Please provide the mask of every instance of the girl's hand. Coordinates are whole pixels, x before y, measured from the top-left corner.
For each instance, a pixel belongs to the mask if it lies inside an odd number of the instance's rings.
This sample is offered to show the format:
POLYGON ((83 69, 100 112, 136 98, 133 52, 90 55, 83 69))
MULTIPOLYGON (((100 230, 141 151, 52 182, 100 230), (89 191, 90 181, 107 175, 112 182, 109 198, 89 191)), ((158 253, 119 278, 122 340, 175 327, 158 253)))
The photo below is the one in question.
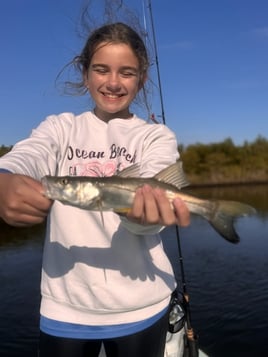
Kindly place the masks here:
POLYGON ((42 193, 42 187, 41 183, 27 176, 9 173, 0 173, 0 217, 7 223, 14 226, 27 226, 37 224, 43 222, 47 215, 52 203, 52 201, 44 197, 42 193))
POLYGON ((136 193, 131 211, 126 215, 127 218, 137 223, 144 224, 157 224, 167 226, 175 224, 182 226, 186 226, 190 224, 190 213, 185 203, 181 199, 177 198, 172 202, 173 208, 168 199, 165 195, 164 191, 158 188, 153 189, 151 186, 145 185, 137 190, 136 193))

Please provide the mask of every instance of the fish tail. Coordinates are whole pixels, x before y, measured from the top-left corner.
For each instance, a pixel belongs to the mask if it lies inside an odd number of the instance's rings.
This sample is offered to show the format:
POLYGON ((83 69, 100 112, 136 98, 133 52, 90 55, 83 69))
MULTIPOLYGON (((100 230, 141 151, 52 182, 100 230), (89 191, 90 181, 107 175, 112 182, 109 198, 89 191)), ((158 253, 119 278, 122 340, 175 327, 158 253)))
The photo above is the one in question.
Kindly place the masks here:
POLYGON ((208 209, 209 214, 205 217, 216 231, 220 234, 223 238, 232 243, 237 243, 241 240, 235 230, 234 225, 235 220, 239 217, 250 215, 255 213, 257 211, 253 207, 243 203, 232 201, 228 201, 221 200, 217 201, 212 201, 209 210, 208 209))

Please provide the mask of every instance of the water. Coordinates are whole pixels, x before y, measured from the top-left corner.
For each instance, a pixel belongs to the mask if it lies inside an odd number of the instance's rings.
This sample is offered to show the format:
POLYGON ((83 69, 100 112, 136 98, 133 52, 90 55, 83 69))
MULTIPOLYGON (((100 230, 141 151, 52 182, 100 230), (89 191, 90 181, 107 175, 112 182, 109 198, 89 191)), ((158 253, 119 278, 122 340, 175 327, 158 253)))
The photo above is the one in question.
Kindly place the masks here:
MULTIPOLYGON (((258 209, 258 215, 241 219, 236 224, 237 231, 241 237, 241 242, 237 245, 230 244, 217 235, 207 222, 197 216, 189 228, 180 229, 180 235, 187 286, 189 292, 193 326, 199 337, 200 346, 209 356, 218 357, 245 357, 268 356, 268 343, 267 339, 268 323, 268 186, 248 187, 231 187, 223 189, 201 189, 201 193, 216 197, 241 200, 251 204, 258 209)), ((166 233, 167 242, 166 246, 178 276, 180 272, 176 248, 170 228, 166 233)))
POLYGON ((0 244, 3 243, 0 247, 0 284, 1 288, 0 297, 0 356, 7 357, 15 356, 26 357, 37 356, 38 335, 40 291, 39 287, 40 283, 40 275, 42 252, 42 232, 41 228, 33 231, 24 229, 18 229, 3 227, 0 223, 0 244), (21 237, 17 237, 19 231, 21 237))
MULTIPOLYGON (((258 215, 241 219, 235 224, 242 241, 237 245, 230 244, 217 235, 207 222, 198 217, 193 217, 190 227, 179 229, 187 287, 189 295, 193 328, 198 335, 200 348, 213 357, 251 357, 268 355, 267 333, 268 329, 268 185, 254 186, 198 189, 195 194, 246 201, 258 208, 258 215)), ((32 229, 14 229, 0 224, 0 339, 0 356, 9 357, 37 357, 40 291, 39 290, 43 234, 43 226, 32 229)), ((179 280, 181 276, 178 260, 175 231, 173 227, 165 230, 163 235, 165 248, 169 255, 179 280)))

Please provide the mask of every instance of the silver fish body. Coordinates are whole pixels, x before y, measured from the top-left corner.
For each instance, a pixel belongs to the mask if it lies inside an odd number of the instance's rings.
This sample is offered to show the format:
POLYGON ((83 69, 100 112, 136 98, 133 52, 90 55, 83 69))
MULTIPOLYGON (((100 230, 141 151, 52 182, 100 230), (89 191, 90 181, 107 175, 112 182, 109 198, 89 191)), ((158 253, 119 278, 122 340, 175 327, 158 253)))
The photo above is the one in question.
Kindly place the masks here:
POLYGON ((201 199, 181 191, 181 188, 187 185, 187 181, 184 175, 181 162, 177 161, 176 163, 168 167, 160 172, 152 178, 145 178, 137 177, 139 169, 138 165, 134 165, 120 172, 116 175, 111 177, 95 177, 63 176, 59 177, 51 176, 43 176, 42 181, 45 196, 53 200, 57 200, 65 204, 88 210, 99 211, 113 211, 119 213, 126 213, 131 209, 137 188, 147 184, 154 188, 158 187, 164 191, 167 197, 171 202, 177 197, 181 198, 186 204, 190 212, 200 215, 206 219, 222 237, 233 243, 239 242, 239 237, 234 228, 234 220, 239 217, 255 213, 255 209, 247 204, 234 201, 215 200, 201 199))

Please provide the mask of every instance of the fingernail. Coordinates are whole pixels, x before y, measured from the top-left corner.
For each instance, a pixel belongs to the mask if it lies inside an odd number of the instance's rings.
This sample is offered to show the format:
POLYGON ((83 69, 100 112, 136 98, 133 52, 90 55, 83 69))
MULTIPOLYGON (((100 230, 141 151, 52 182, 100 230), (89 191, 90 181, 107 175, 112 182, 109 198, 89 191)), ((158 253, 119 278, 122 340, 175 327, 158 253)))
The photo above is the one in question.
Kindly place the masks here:
POLYGON ((147 184, 146 183, 143 187, 143 190, 146 192, 150 192, 152 190, 151 186, 150 186, 147 184))
POLYGON ((136 190, 136 194, 139 194, 140 195, 142 191, 142 187, 138 187, 136 190))
POLYGON ((182 203, 182 199, 178 197, 176 197, 173 201, 174 203, 181 204, 182 203))
POLYGON ((155 191, 161 194, 164 194, 164 190, 158 187, 157 186, 155 190, 157 190, 155 191))

